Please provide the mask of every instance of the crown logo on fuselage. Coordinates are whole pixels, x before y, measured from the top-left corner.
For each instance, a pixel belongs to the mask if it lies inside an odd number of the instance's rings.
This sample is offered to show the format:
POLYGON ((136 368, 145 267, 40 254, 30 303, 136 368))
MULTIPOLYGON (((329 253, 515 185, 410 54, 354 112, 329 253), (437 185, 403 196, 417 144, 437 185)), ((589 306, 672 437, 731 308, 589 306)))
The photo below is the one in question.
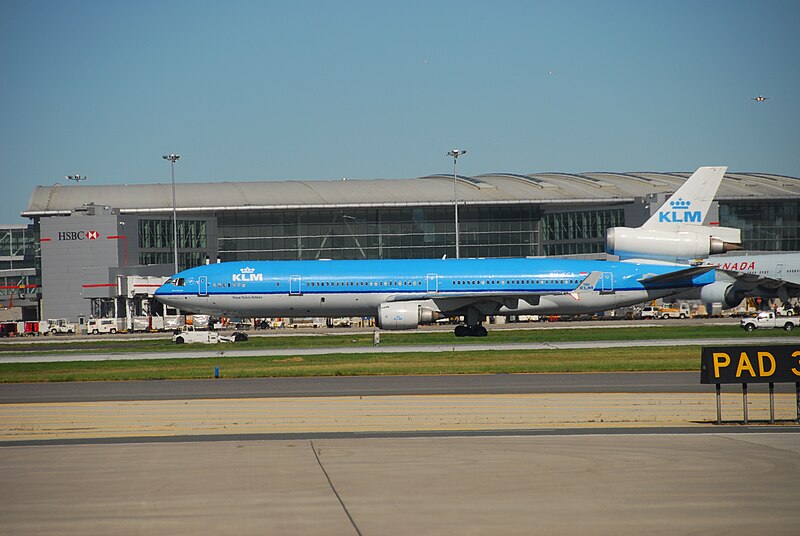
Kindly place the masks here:
POLYGON ((236 282, 244 282, 263 281, 263 274, 256 274, 254 268, 250 267, 245 267, 240 269, 240 273, 236 273, 232 274, 232 280, 236 282))

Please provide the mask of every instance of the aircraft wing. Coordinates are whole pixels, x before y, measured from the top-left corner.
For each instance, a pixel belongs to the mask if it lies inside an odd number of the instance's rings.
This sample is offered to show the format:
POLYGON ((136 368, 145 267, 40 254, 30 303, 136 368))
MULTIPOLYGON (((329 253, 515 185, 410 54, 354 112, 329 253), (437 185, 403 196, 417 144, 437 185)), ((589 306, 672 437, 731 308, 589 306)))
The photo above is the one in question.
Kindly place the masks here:
POLYGON ((578 301, 583 294, 594 292, 596 285, 602 276, 602 272, 591 272, 578 286, 569 291, 555 291, 549 290, 520 292, 516 291, 490 291, 451 293, 401 294, 396 294, 388 297, 387 301, 391 302, 425 300, 433 300, 441 311, 453 311, 467 307, 475 307, 490 314, 490 312, 504 306, 511 308, 517 308, 519 300, 523 300, 532 305, 538 304, 541 296, 563 295, 568 294, 578 301))
POLYGON ((727 275, 734 279, 740 287, 747 289, 748 293, 754 295, 758 295, 757 289, 763 289, 767 291, 776 292, 778 296, 785 300, 794 297, 800 297, 800 284, 784 280, 767 277, 756 274, 749 273, 733 270, 726 270, 717 268, 718 271, 727 275))
POLYGON ((667 283, 675 283, 683 280, 688 282, 695 277, 716 269, 715 265, 699 265, 672 272, 656 275, 646 275, 638 281, 645 287, 652 285, 667 283))

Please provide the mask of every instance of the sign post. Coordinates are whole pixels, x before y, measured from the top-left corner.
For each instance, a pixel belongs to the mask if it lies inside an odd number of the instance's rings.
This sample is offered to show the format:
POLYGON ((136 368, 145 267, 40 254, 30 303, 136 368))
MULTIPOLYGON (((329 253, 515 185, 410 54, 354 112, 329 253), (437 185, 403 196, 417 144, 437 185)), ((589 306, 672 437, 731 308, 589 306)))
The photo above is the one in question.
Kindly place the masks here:
POLYGON ((774 383, 783 382, 794 382, 796 386, 797 410, 797 421, 800 425, 800 344, 768 346, 743 346, 703 347, 701 355, 701 384, 716 384, 717 424, 721 424, 721 384, 741 384, 743 395, 743 422, 748 425, 747 390, 748 383, 768 383, 770 400, 770 423, 774 425, 774 383))

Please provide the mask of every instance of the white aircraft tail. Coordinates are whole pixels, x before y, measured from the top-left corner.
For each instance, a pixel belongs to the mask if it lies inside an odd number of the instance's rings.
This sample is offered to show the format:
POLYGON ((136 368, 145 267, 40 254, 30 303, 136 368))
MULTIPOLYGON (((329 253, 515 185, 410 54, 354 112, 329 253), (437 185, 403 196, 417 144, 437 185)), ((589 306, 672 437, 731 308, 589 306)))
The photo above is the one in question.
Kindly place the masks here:
POLYGON ((724 175, 727 170, 727 166, 708 166, 698 168, 676 192, 662 205, 658 211, 643 224, 642 228, 648 229, 661 228, 668 229, 681 226, 685 224, 701 226, 705 220, 718 188, 724 175))
POLYGON ((623 259, 654 259, 682 263, 695 259, 702 259, 709 255, 741 249, 741 230, 733 228, 705 225, 712 202, 727 168, 726 166, 699 167, 686 182, 639 228, 617 227, 606 229, 606 251, 623 259))

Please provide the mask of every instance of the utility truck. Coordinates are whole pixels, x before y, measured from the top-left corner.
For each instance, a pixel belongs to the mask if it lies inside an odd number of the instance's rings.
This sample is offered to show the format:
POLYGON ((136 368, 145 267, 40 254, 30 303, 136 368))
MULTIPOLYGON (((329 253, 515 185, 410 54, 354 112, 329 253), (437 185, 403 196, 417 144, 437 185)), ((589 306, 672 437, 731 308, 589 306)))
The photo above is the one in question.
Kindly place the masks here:
POLYGON ((780 328, 789 331, 797 327, 800 322, 793 317, 777 317, 773 311, 763 311, 758 313, 755 317, 750 317, 741 319, 740 324, 743 329, 749 332, 758 329, 780 328))
POLYGON ((658 312, 658 315, 663 319, 674 318, 678 318, 682 319, 687 318, 691 318, 692 314, 689 305, 685 303, 681 303, 680 305, 673 307, 661 307, 658 312))
POLYGON ((87 333, 92 334, 98 334, 105 333, 114 334, 121 330, 120 321, 115 318, 93 318, 88 320, 87 329, 87 333))
POLYGON ((60 318, 58 319, 50 319, 40 322, 40 330, 44 335, 51 334, 55 335, 60 334, 75 334, 77 330, 75 323, 71 323, 65 318, 60 318))
POLYGON ((247 334, 236 330, 229 335, 221 335, 215 331, 199 329, 192 325, 187 325, 181 330, 174 333, 172 339, 175 344, 194 343, 199 343, 214 344, 222 342, 243 342, 248 340, 247 334))

